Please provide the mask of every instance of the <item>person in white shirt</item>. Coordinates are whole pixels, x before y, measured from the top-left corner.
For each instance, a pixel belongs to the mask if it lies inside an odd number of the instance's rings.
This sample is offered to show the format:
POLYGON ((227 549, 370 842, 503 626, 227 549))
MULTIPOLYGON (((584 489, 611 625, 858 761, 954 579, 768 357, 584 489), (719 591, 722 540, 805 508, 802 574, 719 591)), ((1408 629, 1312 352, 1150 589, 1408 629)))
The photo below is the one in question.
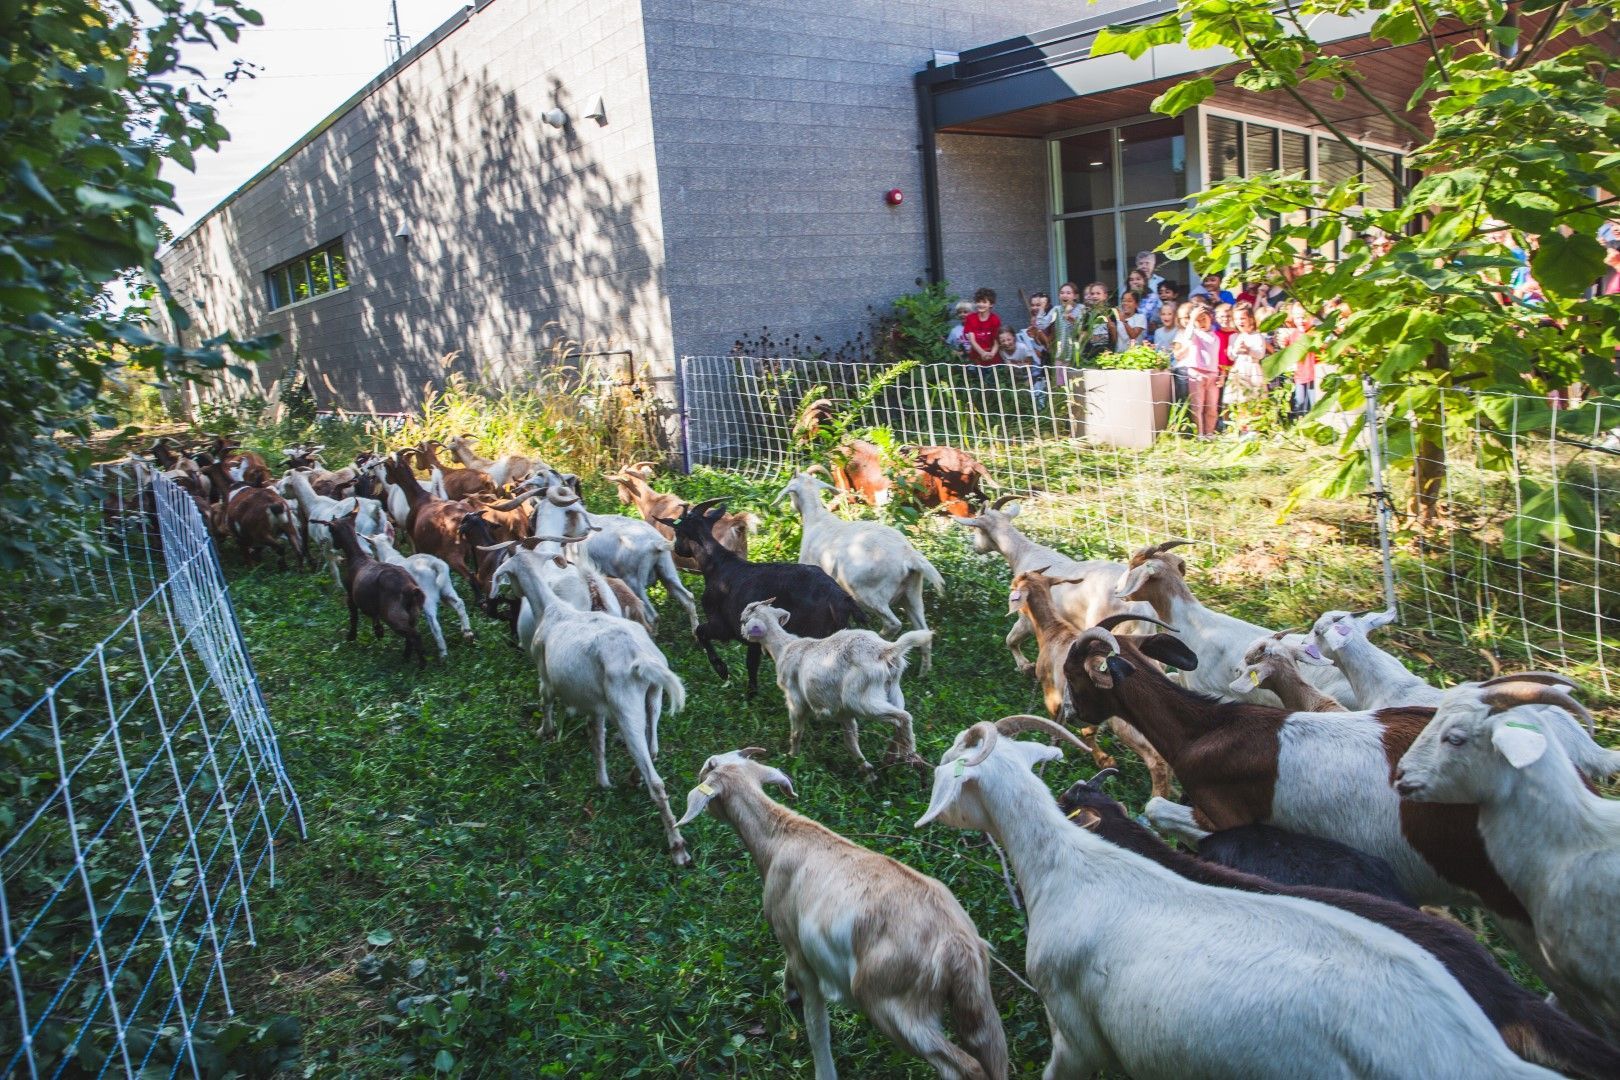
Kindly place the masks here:
POLYGON ((1032 392, 1038 405, 1044 397, 1045 389, 1044 370, 1039 356, 1028 340, 1009 327, 1003 327, 999 333, 995 364, 1021 369, 1027 373, 1032 392))
POLYGON ((968 348, 963 322, 967 315, 973 311, 973 305, 966 301, 960 301, 955 304, 953 312, 954 321, 946 337, 946 343, 952 349, 965 354, 968 348))
POLYGON ((1146 340, 1147 323, 1144 315, 1137 310, 1136 294, 1127 291, 1120 296, 1120 305, 1109 312, 1108 325, 1114 352, 1125 352, 1135 345, 1146 340))
POLYGON ((1236 329, 1229 339, 1228 356, 1232 362, 1227 375, 1225 401, 1234 404, 1256 399, 1266 394, 1266 381, 1262 362, 1271 349, 1267 336, 1259 330, 1253 305, 1241 302, 1234 309, 1236 329))
POLYGON ((1174 344, 1185 330, 1190 314, 1189 306, 1171 302, 1160 305, 1159 321, 1152 332, 1152 345, 1166 359, 1171 373, 1175 402, 1185 401, 1187 396, 1187 379, 1184 360, 1174 352, 1174 344))

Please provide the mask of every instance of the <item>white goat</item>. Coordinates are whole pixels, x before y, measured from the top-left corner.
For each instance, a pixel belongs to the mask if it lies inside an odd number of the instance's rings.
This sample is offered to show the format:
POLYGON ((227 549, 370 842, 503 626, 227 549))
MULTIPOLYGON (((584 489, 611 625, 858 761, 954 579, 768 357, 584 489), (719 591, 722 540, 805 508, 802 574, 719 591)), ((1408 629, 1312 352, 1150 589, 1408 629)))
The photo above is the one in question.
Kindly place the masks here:
MULTIPOLYGON (((1432 686, 1408 670, 1398 658, 1368 641, 1368 631, 1393 622, 1393 613, 1329 611, 1323 614, 1314 625, 1302 659, 1311 663, 1313 650, 1315 662, 1331 661, 1342 671, 1368 710, 1401 705, 1437 706, 1449 691, 1432 686)), ((1620 751, 1603 747, 1593 740, 1591 720, 1583 712, 1584 722, 1555 703, 1544 703, 1536 708, 1536 719, 1556 737, 1581 773, 1600 781, 1620 771, 1620 751)))
POLYGON ((536 503, 533 525, 535 533, 559 537, 578 537, 595 528, 584 547, 595 567, 604 574, 622 580, 641 603, 648 619, 656 623, 656 612, 646 591, 654 579, 662 583, 673 600, 684 609, 694 630, 698 623, 694 598, 681 580, 672 558, 672 543, 645 521, 618 515, 600 515, 588 513, 578 495, 555 481, 544 487, 530 482, 523 490, 540 488, 546 496, 536 503))
POLYGON ((425 598, 422 611, 442 660, 447 656, 447 647, 438 617, 438 608, 441 601, 448 604, 457 615, 464 640, 471 641, 474 636, 467 611, 451 580, 449 567, 443 560, 424 552, 403 557, 393 546, 391 539, 386 533, 360 534, 379 562, 400 565, 408 571, 422 589, 425 598))
POLYGON ((327 526, 319 523, 344 516, 356 508, 360 510, 354 524, 357 536, 381 533, 392 539, 394 526, 376 500, 354 496, 341 499, 333 499, 317 494, 309 482, 307 470, 292 470, 275 485, 277 492, 284 498, 294 498, 306 523, 310 545, 321 550, 335 583, 342 588, 337 547, 327 526))
POLYGON ((857 721, 863 717, 887 721, 897 729, 886 750, 886 760, 916 760, 915 736, 900 684, 909 650, 925 647, 933 639, 931 630, 905 632, 892 644, 870 630, 844 629, 822 639, 797 637, 785 629, 790 613, 762 600, 748 605, 741 613, 740 628, 745 641, 761 644, 774 660, 777 684, 785 697, 790 723, 790 753, 797 757, 808 720, 832 720, 842 727, 845 744, 868 777, 876 772, 860 750, 857 721))
POLYGON ((835 1080, 827 1004, 833 1002, 851 1003, 901 1048, 926 1060, 946 1079, 1005 1080, 1009 1069, 1005 1037, 989 983, 987 948, 962 906, 942 883, 855 843, 766 797, 762 784, 775 784, 794 794, 788 776, 753 759, 765 751, 753 747, 707 758, 679 825, 687 825, 705 810, 731 825, 752 855, 762 877, 764 915, 787 955, 787 980, 801 996, 817 1080, 835 1080), (945 1036, 940 1019, 948 1011, 965 1051, 945 1036))
POLYGON ((1429 952, 1390 929, 1314 901, 1204 886, 1068 822, 1031 766, 1063 756, 1057 747, 1007 737, 1032 728, 1077 743, 1063 728, 1040 717, 1011 717, 963 731, 937 767, 930 806, 917 825, 934 821, 991 834, 1008 856, 1027 904, 1026 972, 1044 999, 1054 1041, 1046 1079, 1087 1077, 1104 1069, 1145 1080, 1179 1080, 1190 1076, 1259 1078, 1334 1077, 1428 1078, 1547 1077, 1557 1075, 1514 1056, 1476 1003, 1429 952))
POLYGON ((389 481, 386 472, 386 455, 379 457, 368 463, 366 467, 371 473, 385 495, 383 502, 391 519, 397 528, 402 530, 406 528, 410 510, 410 505, 403 489, 389 481))
MULTIPOLYGON (((527 558, 561 600, 580 611, 598 611, 622 619, 626 614, 609 582, 590 562, 581 545, 586 536, 568 537, 539 536, 501 543, 488 548, 480 546, 479 551, 508 552, 507 558, 527 558), (571 553, 576 561, 568 561, 571 553)), ((529 650, 539 620, 527 598, 520 596, 519 609, 515 630, 519 647, 529 650)), ((541 734, 550 733, 550 714, 541 734)))
POLYGON ((1558 737, 1542 723, 1544 713, 1525 706, 1550 705, 1572 714, 1586 712, 1566 691, 1574 683, 1541 672, 1458 685, 1445 693, 1430 722, 1399 761, 1395 784, 1403 797, 1422 802, 1478 804, 1478 829, 1493 866, 1531 914, 1537 949, 1526 956, 1571 1016, 1612 1040, 1620 1040, 1620 826, 1620 803, 1597 795, 1581 780, 1558 737))
POLYGON ((463 466, 484 471, 498 489, 523 481, 533 473, 550 471, 544 463, 520 454, 507 454, 494 461, 480 456, 472 448, 473 436, 464 434, 450 437, 443 444, 463 466))
MULTIPOLYGON (((936 592, 944 592, 945 585, 937 570, 893 527, 874 521, 845 521, 833 513, 821 500, 821 491, 837 489, 809 473, 799 473, 775 499, 790 498, 803 523, 798 563, 818 566, 842 586, 858 604, 878 617, 885 632, 898 631, 903 624, 890 605, 898 606, 917 630, 928 630, 922 592, 925 583, 936 592)), ((922 646, 920 672, 925 675, 931 670, 931 645, 922 646)))
POLYGON ((612 720, 661 815, 672 861, 682 867, 691 861, 669 805, 667 793, 652 761, 658 752, 657 726, 667 696, 672 714, 684 707, 684 688, 645 629, 635 623, 603 613, 579 610, 558 598, 530 560, 510 558, 495 571, 494 580, 512 577, 523 596, 541 615, 530 644, 548 724, 555 701, 591 719, 598 785, 611 788, 606 765, 606 722, 612 720))
MULTIPOLYGON (((1174 541, 1142 548, 1133 554, 1127 572, 1114 589, 1116 599, 1147 601, 1158 618, 1172 625, 1198 658, 1197 668, 1172 676, 1188 688, 1219 697, 1275 706, 1281 703, 1272 692, 1251 686, 1246 694, 1236 695, 1232 680, 1244 669, 1243 656, 1255 639, 1272 634, 1271 630, 1206 607, 1193 596, 1185 581, 1185 561, 1168 550, 1187 541, 1174 541)), ((1306 681, 1348 709, 1360 707, 1349 682, 1335 668, 1313 667, 1300 671, 1306 681)))
MULTIPOLYGON (((1078 584, 1054 585, 1051 596, 1061 617, 1080 631, 1089 628, 1109 615, 1126 612, 1152 616, 1152 606, 1141 602, 1123 602, 1114 597, 1114 588, 1127 571, 1125 564, 1102 560, 1077 560, 1030 539, 1012 524, 1022 506, 1004 495, 974 517, 949 517, 954 523, 973 530, 972 541, 976 553, 998 552, 1007 562, 1012 577, 1040 568, 1051 577, 1078 580, 1078 584)), ((1023 646, 1035 633, 1027 618, 1011 610, 1019 616, 1006 638, 1006 646, 1012 653, 1020 674, 1034 675, 1034 664, 1024 656, 1023 646)))

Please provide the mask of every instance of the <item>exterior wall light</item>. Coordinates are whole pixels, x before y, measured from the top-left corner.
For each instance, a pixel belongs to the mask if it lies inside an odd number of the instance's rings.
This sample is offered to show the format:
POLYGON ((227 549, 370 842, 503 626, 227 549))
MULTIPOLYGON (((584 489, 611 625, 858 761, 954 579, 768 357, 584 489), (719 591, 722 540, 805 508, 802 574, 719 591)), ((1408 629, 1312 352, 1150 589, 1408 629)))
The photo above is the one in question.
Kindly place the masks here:
POLYGON ((542 120, 550 126, 557 128, 561 128, 567 123, 568 119, 567 114, 559 108, 554 108, 542 114, 542 120))

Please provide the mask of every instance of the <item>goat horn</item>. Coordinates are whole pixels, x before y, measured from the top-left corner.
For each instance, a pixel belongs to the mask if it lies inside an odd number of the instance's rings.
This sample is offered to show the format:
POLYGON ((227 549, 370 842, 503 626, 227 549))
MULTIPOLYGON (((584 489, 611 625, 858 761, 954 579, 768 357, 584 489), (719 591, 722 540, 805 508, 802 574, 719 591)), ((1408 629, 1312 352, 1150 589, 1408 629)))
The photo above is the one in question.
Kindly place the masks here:
POLYGON ((1026 731, 1037 731, 1047 734, 1055 739, 1061 739, 1089 753, 1092 748, 1069 730, 1049 718, 1028 714, 1019 714, 1006 717, 996 721, 994 727, 999 734, 1010 737, 1026 731))
POLYGON ((726 497, 719 497, 710 499, 694 504, 688 506, 683 515, 700 514, 715 506, 722 504, 726 501, 726 497))
POLYGON ((964 767, 977 766, 987 759, 994 747, 999 734, 995 725, 987 721, 982 721, 972 726, 967 733, 971 738, 977 732, 978 739, 968 742, 965 748, 978 745, 979 751, 971 757, 964 760, 964 767))
POLYGON ((519 541, 512 540, 489 546, 477 545, 476 550, 483 552, 503 552, 508 550, 519 543, 519 541))
POLYGON ((1153 553, 1163 553, 1179 546, 1191 545, 1194 541, 1183 539, 1174 539, 1152 547, 1153 553))
POLYGON ((1011 502, 1019 501, 1021 496, 1015 495, 1005 495, 999 496, 990 504, 990 508, 999 511, 1006 505, 1011 502))
POLYGON ((555 505, 562 507, 572 507, 579 501, 576 495, 557 484, 552 484, 547 487, 546 498, 555 505))
POLYGON ((1281 641, 1286 635, 1297 633, 1305 633, 1308 628, 1304 627, 1294 627, 1277 631, 1270 635, 1272 640, 1281 641))
POLYGON ((738 751, 740 756, 753 760, 760 760, 768 756, 769 751, 761 747, 747 747, 738 751))
POLYGON ((813 475, 819 472, 821 474, 831 478, 831 474, 827 467, 819 463, 812 463, 802 471, 808 475, 813 475))
POLYGON ((1085 782, 1089 786, 1095 788, 1099 786, 1108 779, 1120 776, 1120 769, 1113 767, 1107 767, 1098 772, 1085 782))
POLYGON ((1119 642, 1109 628, 1099 624, 1086 630, 1079 635, 1071 646, 1070 653, 1077 649, 1082 649, 1089 641, 1101 641, 1109 647, 1111 653, 1119 653, 1119 642))
POLYGON ((589 538, 589 533, 579 536, 538 535, 528 538, 538 542, 553 542, 566 545, 583 541, 589 538))
MULTIPOLYGON (((1110 632, 1123 623, 1137 621, 1152 623, 1174 633, 1180 633, 1177 629, 1169 624, 1155 617, 1128 613, 1117 613, 1105 617, 1097 622, 1093 628, 1110 632)), ((1117 641, 1113 644, 1117 650, 1117 641)))
POLYGON ((1481 683, 1482 688, 1510 682, 1526 682, 1549 686, 1558 686, 1570 689, 1579 689, 1579 683, 1567 677, 1556 673, 1542 671, 1531 671, 1519 673, 1499 675, 1481 683))
POLYGON ((1530 704, 1545 704, 1562 708, 1579 718, 1590 734, 1595 731, 1595 721, 1586 708, 1573 698, 1564 686, 1534 683, 1527 685, 1493 680, 1494 685, 1481 695, 1481 700, 1495 711, 1530 704))
POLYGON ((626 469, 636 469, 649 468, 656 469, 662 466, 660 462, 647 460, 649 461, 640 461, 632 462, 626 469))

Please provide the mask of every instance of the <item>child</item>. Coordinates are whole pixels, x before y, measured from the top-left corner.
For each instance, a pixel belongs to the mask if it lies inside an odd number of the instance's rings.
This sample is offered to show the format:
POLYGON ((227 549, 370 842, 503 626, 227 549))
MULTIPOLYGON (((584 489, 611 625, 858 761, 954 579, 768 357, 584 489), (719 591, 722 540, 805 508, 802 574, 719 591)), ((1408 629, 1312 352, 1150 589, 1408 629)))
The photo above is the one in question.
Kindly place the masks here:
POLYGON ((1009 327, 1004 327, 999 333, 995 363, 1022 370, 1013 375, 1015 381, 1026 374, 1037 406, 1043 401, 1045 390, 1044 370, 1039 357, 1029 344, 1009 327))
POLYGON ((988 288, 979 288, 974 295, 974 311, 963 320, 964 333, 969 345, 968 355, 978 366, 991 366, 995 364, 996 339, 1001 327, 1001 319, 992 311, 996 300, 996 293, 988 288))
MULTIPOLYGON (((1294 388, 1289 417, 1296 419, 1307 414, 1315 406, 1316 392, 1316 358, 1314 353, 1306 353, 1296 364, 1293 379, 1294 388)), ((1284 349, 1305 336, 1311 328, 1312 323, 1302 303, 1295 301, 1289 305, 1287 318, 1283 327, 1276 332, 1276 341, 1279 349, 1284 349)))
POLYGON ((945 340, 948 346, 964 358, 969 347, 964 328, 964 320, 973 310, 973 305, 966 301, 958 301, 953 308, 954 320, 945 340))
POLYGON ((1138 311, 1137 296, 1132 291, 1121 294, 1119 306, 1111 310, 1107 323, 1112 340, 1112 347, 1115 352, 1123 353, 1145 338, 1147 325, 1145 316, 1138 311))
POLYGON ((1030 320, 1028 327, 1018 335, 1033 350, 1037 363, 1044 363, 1050 355, 1055 331, 1054 324, 1058 313, 1052 309, 1049 295, 1043 291, 1037 291, 1029 297, 1030 320))
POLYGON ((1085 336, 1082 345, 1082 357, 1087 360, 1110 350, 1113 344, 1113 332, 1109 324, 1108 291, 1102 282, 1092 282, 1087 285, 1084 294, 1084 306, 1081 318, 1082 332, 1085 336))
POLYGON ((1271 350, 1265 334, 1259 331, 1254 308, 1251 304, 1239 303, 1234 310, 1236 331, 1229 340, 1228 351, 1231 362, 1226 385, 1226 400, 1235 404, 1260 398, 1265 395, 1266 381, 1262 361, 1271 350))
POLYGON ((1163 304, 1159 309, 1159 320, 1152 332, 1151 344, 1166 360, 1171 371, 1174 401, 1179 402, 1186 400, 1187 382, 1185 367, 1174 354, 1173 344, 1183 328, 1177 324, 1179 307, 1174 304, 1163 304))
POLYGON ((1189 327, 1174 344, 1175 354, 1185 367, 1188 381, 1188 403, 1200 439, 1212 437, 1218 417, 1220 384, 1219 340, 1213 329, 1213 320, 1209 309, 1202 305, 1194 305, 1189 327))
POLYGON ((1137 268, 1133 268, 1127 273, 1125 291, 1134 292, 1138 299, 1138 309, 1149 327, 1157 323, 1157 313, 1160 302, 1157 291, 1149 287, 1147 275, 1137 268))

